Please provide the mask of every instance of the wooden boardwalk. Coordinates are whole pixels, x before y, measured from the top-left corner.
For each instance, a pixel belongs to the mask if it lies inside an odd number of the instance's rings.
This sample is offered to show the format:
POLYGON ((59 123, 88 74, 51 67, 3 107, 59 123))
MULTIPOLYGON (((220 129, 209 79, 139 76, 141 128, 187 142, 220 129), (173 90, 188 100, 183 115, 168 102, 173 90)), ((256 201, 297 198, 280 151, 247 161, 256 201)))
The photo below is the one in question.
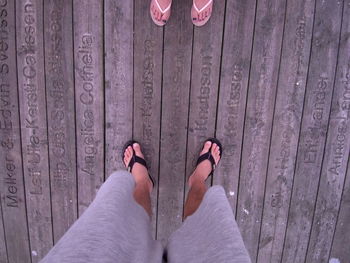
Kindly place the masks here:
POLYGON ((330 262, 348 263, 350 259, 350 30, 350 0, 216 0, 213 15, 209 23, 201 28, 194 28, 190 20, 191 0, 173 0, 171 20, 164 28, 155 26, 149 17, 149 1, 86 0, 0 0, 0 163, 1 171, 0 262, 38 262, 90 204, 103 181, 115 170, 122 168, 121 151, 124 143, 131 138, 141 141, 152 174, 157 182, 152 198, 154 215, 152 221, 155 237, 165 242, 170 233, 180 226, 187 189, 185 183, 192 170, 203 141, 208 137, 217 136, 224 144, 224 155, 211 183, 223 185, 253 262, 311 263, 330 262))

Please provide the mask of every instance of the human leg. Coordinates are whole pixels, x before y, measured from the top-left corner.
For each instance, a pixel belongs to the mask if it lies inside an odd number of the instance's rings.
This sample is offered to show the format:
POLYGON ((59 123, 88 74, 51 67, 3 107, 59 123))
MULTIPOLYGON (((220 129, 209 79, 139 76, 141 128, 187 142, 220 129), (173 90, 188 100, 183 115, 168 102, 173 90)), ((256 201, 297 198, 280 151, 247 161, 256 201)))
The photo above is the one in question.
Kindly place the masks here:
MULTIPOLYGON (((151 207, 151 202, 150 193, 153 187, 153 184, 148 174, 147 168, 142 164, 135 162, 132 167, 131 172, 134 178, 136 185, 133 194, 135 201, 142 206, 149 215, 151 217, 152 212, 151 207)), ((136 142, 126 148, 124 152, 124 156, 123 160, 126 167, 128 167, 132 159, 134 154, 144 160, 144 156, 141 150, 140 144, 136 142)))
POLYGON ((220 186, 216 186, 206 189, 205 181, 213 168, 212 163, 218 164, 222 150, 220 142, 215 143, 207 141, 204 146, 199 158, 199 163, 188 181, 190 188, 184 210, 184 216, 185 220, 182 226, 171 235, 166 249, 167 253, 168 262, 172 263, 183 262, 201 263, 210 262, 230 262, 249 263, 250 259, 241 236, 231 208, 225 194, 224 189, 220 186))
POLYGON ((133 195, 135 188, 135 180, 131 174, 125 171, 119 171, 109 176, 108 180, 102 185, 94 200, 88 208, 51 250, 41 262, 44 263, 64 263, 107 262, 144 262, 161 262, 162 253, 163 251, 160 243, 153 240, 151 230, 150 219, 144 208, 137 204, 134 199, 133 195))
POLYGON ((213 186, 207 190, 200 205, 196 211, 184 221, 181 227, 170 236, 166 249, 168 262, 173 263, 187 262, 196 263, 206 263, 219 262, 224 263, 228 262, 233 263, 251 263, 250 258, 244 244, 232 211, 224 190, 221 186, 213 186))
MULTIPOLYGON (((212 165, 209 160, 205 160, 198 165, 195 170, 190 177, 188 181, 189 187, 189 191, 187 199, 185 203, 184 212, 184 220, 188 216, 192 215, 196 210, 199 206, 207 190, 205 182, 209 175, 212 170, 212 165)), ((210 142, 212 141, 206 141, 200 155, 200 156, 210 151, 214 159, 216 164, 220 161, 220 147, 215 143, 210 142)))

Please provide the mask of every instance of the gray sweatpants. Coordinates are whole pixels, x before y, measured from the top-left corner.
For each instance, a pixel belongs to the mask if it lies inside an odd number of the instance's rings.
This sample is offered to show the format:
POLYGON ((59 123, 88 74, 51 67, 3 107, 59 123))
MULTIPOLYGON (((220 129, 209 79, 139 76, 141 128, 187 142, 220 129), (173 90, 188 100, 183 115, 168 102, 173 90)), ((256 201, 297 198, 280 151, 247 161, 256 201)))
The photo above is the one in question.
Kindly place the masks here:
POLYGON ((208 189, 200 206, 194 214, 186 219, 181 227, 172 234, 166 248, 163 248, 160 242, 153 239, 151 233, 151 226, 149 217, 145 210, 134 201, 133 192, 135 183, 131 174, 125 171, 119 171, 112 174, 99 190, 95 199, 88 208, 49 252, 40 263, 76 263, 99 262, 103 263, 130 262, 144 262, 149 263, 162 262, 163 254, 167 254, 168 262, 237 262, 241 263, 250 262, 249 258, 231 209, 222 187, 215 186, 208 189))

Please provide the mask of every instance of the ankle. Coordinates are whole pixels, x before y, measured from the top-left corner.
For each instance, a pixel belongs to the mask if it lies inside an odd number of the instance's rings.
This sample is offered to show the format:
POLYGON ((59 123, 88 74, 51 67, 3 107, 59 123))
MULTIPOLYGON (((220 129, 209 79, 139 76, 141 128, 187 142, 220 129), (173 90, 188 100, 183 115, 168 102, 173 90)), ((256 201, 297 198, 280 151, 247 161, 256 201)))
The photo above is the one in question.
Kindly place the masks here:
POLYGON ((188 183, 190 188, 195 187, 195 186, 205 184, 205 180, 204 177, 199 174, 195 172, 195 173, 192 174, 189 179, 188 183))
POLYGON ((151 182, 147 179, 146 178, 141 180, 137 182, 136 181, 135 188, 135 189, 139 189, 143 191, 145 191, 149 193, 151 193, 153 187, 151 182))

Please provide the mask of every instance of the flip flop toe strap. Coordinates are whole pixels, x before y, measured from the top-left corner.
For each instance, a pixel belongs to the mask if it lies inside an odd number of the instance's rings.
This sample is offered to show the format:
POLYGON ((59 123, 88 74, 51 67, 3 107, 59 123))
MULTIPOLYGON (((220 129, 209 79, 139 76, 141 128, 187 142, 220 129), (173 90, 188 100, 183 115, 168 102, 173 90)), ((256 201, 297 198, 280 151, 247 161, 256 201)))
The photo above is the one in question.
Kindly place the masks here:
POLYGON ((164 9, 162 9, 162 8, 158 2, 158 0, 155 0, 155 2, 158 8, 161 12, 163 14, 165 14, 171 7, 172 2, 170 2, 170 4, 164 9))
POLYGON ((210 151, 208 152, 203 154, 198 158, 196 166, 197 166, 202 162, 206 160, 209 160, 211 162, 212 166, 212 170, 210 174, 212 174, 216 167, 216 164, 214 159, 210 151))
POLYGON ((200 13, 208 7, 212 2, 212 0, 211 0, 206 3, 208 4, 206 4, 201 8, 199 9, 195 3, 195 1, 193 1, 193 5, 195 9, 198 13, 200 13))
MULTIPOLYGON (((131 173, 133 167, 135 163, 138 163, 142 165, 148 170, 148 167, 146 161, 142 158, 138 156, 137 156, 134 154, 128 165, 128 171, 131 173)), ((148 175, 152 183, 152 184, 154 188, 155 183, 153 178, 148 172, 148 175)))
POLYGON ((128 171, 131 172, 133 167, 135 163, 139 163, 147 168, 145 169, 148 169, 148 167, 145 160, 142 158, 138 156, 137 156, 134 154, 128 165, 128 171))

